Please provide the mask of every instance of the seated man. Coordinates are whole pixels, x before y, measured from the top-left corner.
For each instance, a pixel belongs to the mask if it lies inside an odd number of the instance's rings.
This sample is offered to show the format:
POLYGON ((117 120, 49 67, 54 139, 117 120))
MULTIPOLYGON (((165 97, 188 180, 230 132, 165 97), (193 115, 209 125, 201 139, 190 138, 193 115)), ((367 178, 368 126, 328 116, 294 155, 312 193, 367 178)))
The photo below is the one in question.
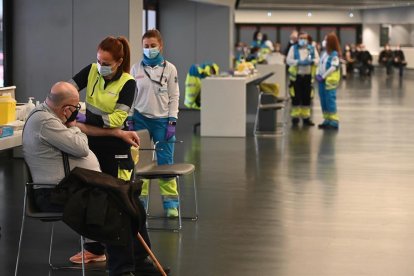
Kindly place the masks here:
POLYGON ((389 75, 390 75, 392 71, 393 59, 394 59, 393 57, 394 55, 392 50, 391 49, 389 44, 385 44, 384 48, 380 53, 378 63, 386 67, 386 74, 389 75))
POLYGON ((398 44, 394 52, 394 60, 393 62, 395 67, 399 68, 399 76, 402 77, 404 68, 407 64, 406 60, 405 59, 404 53, 401 49, 400 45, 398 44))
MULTIPOLYGON (((24 157, 30 169, 34 182, 52 184, 50 188, 40 188, 34 187, 35 202, 42 211, 51 212, 62 212, 63 206, 50 203, 51 189, 57 183, 65 176, 63 165, 62 151, 69 155, 70 168, 80 167, 92 170, 100 171, 99 161, 89 148, 87 136, 76 126, 75 118, 80 108, 79 101, 79 93, 72 84, 65 82, 58 82, 52 88, 45 101, 33 110, 26 121, 23 133, 23 147, 24 157)), ((131 238, 127 246, 106 245, 108 257, 108 268, 110 276, 133 275, 136 271, 148 275, 161 275, 148 259, 148 254, 132 232, 131 238)), ((137 146, 139 139, 135 132, 124 131, 119 129, 108 129, 111 134, 119 137, 131 144, 137 146)), ((149 246, 149 238, 144 223, 139 232, 149 246)))
POLYGON ((360 75, 367 76, 371 76, 372 72, 373 72, 374 68, 372 64, 372 56, 369 51, 365 48, 365 45, 361 44, 360 47, 359 59, 361 64, 359 71, 360 75))

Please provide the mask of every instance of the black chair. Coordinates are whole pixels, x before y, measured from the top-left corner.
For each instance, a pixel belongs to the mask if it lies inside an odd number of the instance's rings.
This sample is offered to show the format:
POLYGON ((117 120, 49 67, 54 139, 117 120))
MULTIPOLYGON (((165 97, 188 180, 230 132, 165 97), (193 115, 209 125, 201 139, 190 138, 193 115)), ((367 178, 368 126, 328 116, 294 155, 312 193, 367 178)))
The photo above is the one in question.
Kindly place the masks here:
MULTIPOLYGON (((23 211, 19 242, 18 247, 17 257, 15 271, 15 276, 17 276, 18 272, 20 257, 20 253, 25 223, 25 219, 28 218, 34 219, 39 221, 52 223, 49 250, 49 254, 48 261, 50 268, 54 270, 65 269, 80 269, 80 266, 56 266, 52 264, 52 253, 54 230, 54 223, 61 220, 63 215, 62 213, 43 212, 38 209, 35 203, 34 196, 34 185, 39 186, 43 186, 50 187, 52 184, 34 183, 33 182, 29 169, 26 163, 26 169, 28 176, 28 181, 25 185, 25 189, 23 205, 23 211)), ((85 276, 85 264, 82 255, 82 264, 81 268, 83 276, 85 276)), ((84 252, 84 239, 81 235, 81 252, 84 252)))
MULTIPOLYGON (((157 165, 155 158, 156 145, 152 143, 148 130, 138 130, 137 133, 140 138, 140 146, 141 150, 139 156, 139 160, 135 168, 135 176, 138 177, 149 180, 163 178, 177 178, 178 202, 179 202, 178 209, 178 228, 169 229, 161 228, 153 228, 149 227, 149 229, 163 230, 161 229, 179 231, 182 227, 182 219, 186 219, 194 221, 198 219, 198 206, 196 185, 195 178, 195 167, 193 164, 183 163, 177 163, 170 165, 157 165), (183 176, 192 174, 193 182, 195 215, 191 217, 184 217, 181 213, 181 204, 180 191, 182 183, 179 178, 183 176)), ((148 217, 151 218, 149 212, 150 192, 148 195, 147 206, 144 206, 146 209, 148 217)))

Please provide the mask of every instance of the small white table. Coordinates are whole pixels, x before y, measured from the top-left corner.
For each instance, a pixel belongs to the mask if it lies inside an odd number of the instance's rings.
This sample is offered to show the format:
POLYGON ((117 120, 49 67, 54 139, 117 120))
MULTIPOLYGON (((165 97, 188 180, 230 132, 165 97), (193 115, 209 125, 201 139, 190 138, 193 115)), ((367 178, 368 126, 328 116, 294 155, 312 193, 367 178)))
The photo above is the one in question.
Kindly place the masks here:
POLYGON ((22 144, 22 131, 20 130, 14 132, 14 135, 1 138, 0 139, 0 150, 4 150, 9 149, 23 145, 22 144))
POLYGON ((202 80, 201 104, 202 104, 200 113, 201 119, 201 136, 226 137, 246 137, 246 112, 247 84, 261 78, 261 73, 246 77, 210 77, 202 80))

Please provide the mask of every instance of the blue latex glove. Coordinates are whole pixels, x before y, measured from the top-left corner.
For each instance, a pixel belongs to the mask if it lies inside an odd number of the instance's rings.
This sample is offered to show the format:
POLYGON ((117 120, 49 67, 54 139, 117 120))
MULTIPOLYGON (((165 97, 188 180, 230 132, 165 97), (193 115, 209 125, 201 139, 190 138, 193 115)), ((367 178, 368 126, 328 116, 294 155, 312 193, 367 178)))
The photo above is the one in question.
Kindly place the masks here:
POLYGON ((307 66, 312 64, 312 62, 308 60, 299 60, 298 63, 298 65, 303 66, 307 66))
POLYGON ((76 121, 80 123, 85 123, 86 121, 86 115, 82 113, 79 112, 76 117, 76 121))
POLYGON ((132 117, 130 116, 128 116, 127 119, 127 126, 129 131, 133 131, 134 129, 134 122, 132 117))
POLYGON ((167 126, 167 130, 165 139, 168 141, 169 139, 175 135, 175 131, 176 127, 174 124, 170 124, 170 121, 167 126))
POLYGON ((317 75, 316 76, 316 80, 319 82, 323 82, 324 80, 324 78, 319 74, 317 75))

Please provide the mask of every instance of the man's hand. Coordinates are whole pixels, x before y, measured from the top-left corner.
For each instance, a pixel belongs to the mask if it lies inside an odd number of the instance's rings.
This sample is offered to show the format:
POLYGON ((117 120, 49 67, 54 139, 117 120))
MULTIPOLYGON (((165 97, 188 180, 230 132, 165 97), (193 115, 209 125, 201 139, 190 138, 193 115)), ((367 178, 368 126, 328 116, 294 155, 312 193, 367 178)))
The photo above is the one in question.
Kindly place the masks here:
POLYGON ((136 132, 134 131, 128 131, 120 130, 119 128, 119 133, 117 136, 132 146, 138 147, 140 144, 140 139, 136 132))

